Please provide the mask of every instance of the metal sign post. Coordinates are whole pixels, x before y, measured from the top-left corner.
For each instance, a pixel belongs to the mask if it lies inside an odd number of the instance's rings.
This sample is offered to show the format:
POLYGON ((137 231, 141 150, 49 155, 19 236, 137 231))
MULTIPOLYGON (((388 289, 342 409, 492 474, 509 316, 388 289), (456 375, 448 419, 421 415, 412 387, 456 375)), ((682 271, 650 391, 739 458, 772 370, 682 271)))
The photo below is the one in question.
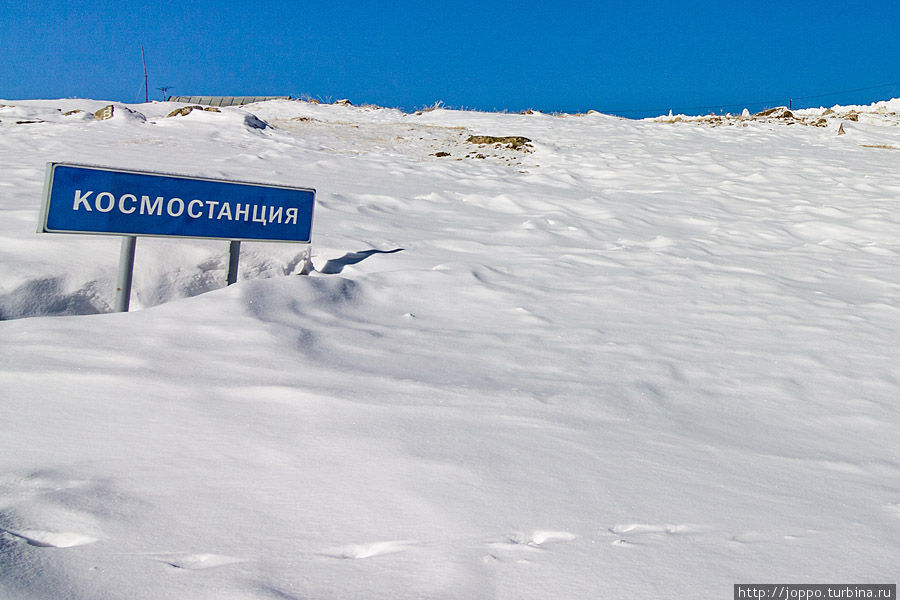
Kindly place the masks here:
POLYGON ((229 263, 227 275, 227 285, 229 286, 233 284, 237 281, 238 267, 241 241, 232 240, 229 245, 229 263))
POLYGON ((118 235, 123 236, 115 308, 119 311, 127 311, 129 306, 136 236, 179 237, 230 240, 227 282, 231 286, 237 279, 241 240, 310 244, 315 194, 314 189, 213 179, 72 164, 50 163, 47 172, 39 233, 72 233, 118 235))
POLYGON ((123 236, 121 245, 115 304, 114 308, 116 312, 128 312, 130 301, 136 240, 136 236, 123 236))

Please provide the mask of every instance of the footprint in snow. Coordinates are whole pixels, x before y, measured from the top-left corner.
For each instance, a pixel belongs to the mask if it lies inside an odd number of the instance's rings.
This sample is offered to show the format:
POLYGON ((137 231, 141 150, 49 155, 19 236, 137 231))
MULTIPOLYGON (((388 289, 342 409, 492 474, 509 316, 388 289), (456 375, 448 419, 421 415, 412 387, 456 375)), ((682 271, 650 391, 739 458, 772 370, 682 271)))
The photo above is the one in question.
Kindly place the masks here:
POLYGON ((810 529, 804 530, 795 530, 787 532, 770 532, 748 531, 735 535, 730 538, 731 541, 742 544, 748 544, 767 543, 780 540, 795 541, 818 535, 821 531, 810 529))
POLYGON ((323 555, 333 558, 346 559, 362 559, 402 552, 412 546, 415 542, 407 541, 384 541, 368 543, 347 545, 332 549, 322 552, 323 555))
POLYGON ((631 524, 617 525, 610 528, 609 531, 617 535, 630 534, 652 534, 656 533, 677 534, 689 533, 695 531, 693 527, 686 525, 656 525, 635 523, 631 524))
POLYGON ((7 541, 23 543, 40 548, 72 548, 97 542, 101 537, 98 516, 103 516, 107 498, 113 493, 102 483, 70 477, 66 472, 57 470, 37 470, 22 476, 9 474, 0 476, 0 535, 7 541))
POLYGON ((5 533, 26 543, 32 546, 46 548, 68 548, 90 544, 99 540, 93 537, 77 533, 69 532, 55 532, 29 529, 16 531, 7 529, 0 529, 0 533, 5 533))
POLYGON ((609 528, 608 531, 619 538, 610 543, 617 546, 624 547, 639 545, 635 538, 639 539, 646 536, 671 536, 697 533, 701 531, 699 528, 693 526, 681 524, 673 525, 662 525, 635 523, 629 524, 620 524, 609 528))
POLYGON ((485 561, 500 560, 500 554, 511 552, 517 553, 526 552, 538 552, 546 549, 545 545, 560 542, 567 542, 576 539, 577 535, 564 531, 537 530, 531 534, 513 533, 505 536, 503 540, 490 542, 486 545, 494 552, 485 556, 485 561))
POLYGON ((228 556, 209 553, 199 553, 195 554, 160 554, 153 557, 156 560, 175 568, 189 570, 200 570, 207 569, 245 562, 247 560, 228 556))

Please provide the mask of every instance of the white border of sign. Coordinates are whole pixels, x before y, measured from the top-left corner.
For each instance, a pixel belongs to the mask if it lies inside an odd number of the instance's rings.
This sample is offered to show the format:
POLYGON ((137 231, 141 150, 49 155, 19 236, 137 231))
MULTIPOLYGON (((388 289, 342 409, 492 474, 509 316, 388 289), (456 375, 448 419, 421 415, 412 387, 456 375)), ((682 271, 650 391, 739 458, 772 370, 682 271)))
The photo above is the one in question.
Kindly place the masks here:
POLYGON ((301 187, 246 181, 221 179, 206 177, 191 176, 168 172, 154 171, 141 171, 133 169, 115 168, 86 164, 63 162, 47 162, 41 209, 37 233, 51 233, 118 236, 129 235, 135 235, 142 237, 176 238, 195 239, 224 240, 271 243, 278 243, 311 244, 312 232, 312 224, 315 212, 315 201, 310 210, 310 240, 303 241, 233 237, 217 237, 151 234, 126 234, 114 232, 47 229, 47 224, 54 169, 58 166, 75 167, 101 171, 165 177, 220 183, 227 183, 307 192, 316 193, 316 189, 301 187))
POLYGON ((236 283, 241 241, 300 244, 306 247, 301 274, 306 275, 312 270, 311 253, 312 223, 315 205, 315 189, 292 186, 181 175, 174 173, 103 167, 105 166, 62 162, 48 162, 46 171, 41 209, 37 233, 52 233, 118 236, 122 238, 116 294, 115 307, 116 312, 127 312, 130 302, 135 246, 137 237, 147 237, 221 240, 230 240, 227 285, 236 283), (235 237, 214 237, 187 235, 175 235, 144 233, 131 233, 96 231, 60 230, 47 228, 54 174, 56 166, 80 168, 99 171, 166 177, 189 180, 242 185, 309 192, 313 193, 313 201, 310 210, 309 240, 285 240, 235 237))

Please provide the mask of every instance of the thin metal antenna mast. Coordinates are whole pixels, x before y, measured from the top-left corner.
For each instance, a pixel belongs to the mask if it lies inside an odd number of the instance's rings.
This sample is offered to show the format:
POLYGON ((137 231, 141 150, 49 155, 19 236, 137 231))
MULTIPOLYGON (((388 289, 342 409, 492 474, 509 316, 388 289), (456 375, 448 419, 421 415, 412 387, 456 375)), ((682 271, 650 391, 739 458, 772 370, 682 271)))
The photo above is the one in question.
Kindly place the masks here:
POLYGON ((143 45, 141 45, 141 53, 143 69, 144 76, 145 90, 145 102, 149 102, 148 87, 148 78, 146 65, 144 53, 143 45))

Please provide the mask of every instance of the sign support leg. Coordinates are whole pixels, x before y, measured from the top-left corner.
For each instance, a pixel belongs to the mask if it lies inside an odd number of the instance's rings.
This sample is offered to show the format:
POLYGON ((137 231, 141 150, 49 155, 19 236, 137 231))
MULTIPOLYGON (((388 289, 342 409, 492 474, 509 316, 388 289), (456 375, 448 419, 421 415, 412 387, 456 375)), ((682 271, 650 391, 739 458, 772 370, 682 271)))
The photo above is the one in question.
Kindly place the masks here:
POLYGON ((116 292, 115 309, 116 312, 128 312, 129 308, 133 274, 134 259, 136 240, 136 236, 123 236, 121 245, 119 267, 116 292))
POLYGON ((227 286, 236 283, 239 264, 240 250, 241 242, 232 240, 229 245, 229 264, 227 278, 227 286))
POLYGON ((298 275, 308 275, 315 270, 311 258, 311 244, 307 244, 301 262, 301 267, 298 275))

